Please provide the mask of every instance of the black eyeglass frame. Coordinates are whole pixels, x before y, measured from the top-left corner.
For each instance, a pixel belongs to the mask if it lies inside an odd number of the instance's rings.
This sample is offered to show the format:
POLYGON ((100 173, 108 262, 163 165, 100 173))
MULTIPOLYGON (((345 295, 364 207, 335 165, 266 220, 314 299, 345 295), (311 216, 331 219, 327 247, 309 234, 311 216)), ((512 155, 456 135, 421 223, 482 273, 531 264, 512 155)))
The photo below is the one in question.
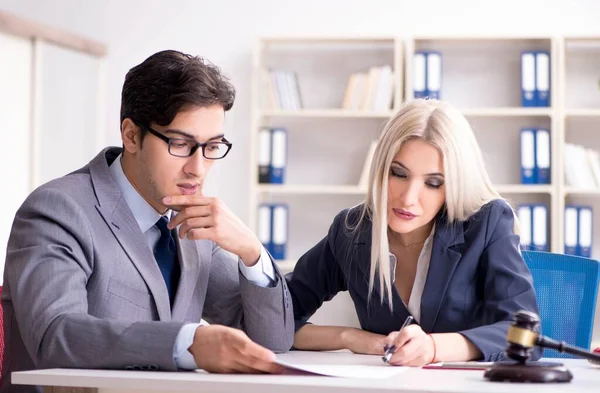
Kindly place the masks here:
POLYGON ((137 125, 146 130, 153 135, 167 143, 168 147, 168 152, 173 156, 183 158, 191 157, 198 149, 198 148, 202 147, 202 154, 205 159, 213 160, 217 160, 222 159, 228 154, 232 147, 232 143, 223 137, 221 141, 210 141, 203 143, 198 142, 188 138, 170 138, 155 130, 148 126, 144 126, 139 124, 137 125), (174 154, 171 151, 172 142, 181 141, 195 143, 191 148, 189 155, 185 156, 174 154), (212 145, 216 145, 214 144, 225 145, 227 149, 222 157, 217 158, 211 157, 206 157, 205 147, 212 145))

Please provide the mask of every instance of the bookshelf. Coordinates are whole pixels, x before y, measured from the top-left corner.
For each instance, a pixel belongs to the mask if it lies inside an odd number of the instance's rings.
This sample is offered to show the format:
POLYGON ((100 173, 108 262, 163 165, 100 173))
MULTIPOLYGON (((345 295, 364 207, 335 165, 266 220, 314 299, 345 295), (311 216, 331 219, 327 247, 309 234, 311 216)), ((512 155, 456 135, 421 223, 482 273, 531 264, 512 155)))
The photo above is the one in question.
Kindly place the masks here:
POLYGON ((335 214, 345 208, 361 202, 367 190, 357 186, 369 144, 378 137, 383 125, 393 114, 402 98, 403 75, 402 40, 396 37, 276 37, 260 39, 257 43, 253 63, 253 88, 250 180, 250 226, 257 230, 257 206, 262 203, 284 203, 289 206, 288 245, 285 259, 277 262, 282 271, 291 271, 297 258, 324 236, 335 214), (393 86, 389 96, 391 103, 385 108, 343 108, 344 95, 350 76, 356 73, 368 73, 371 67, 391 66, 393 86), (258 131, 263 127, 281 127, 287 130, 287 164, 284 184, 262 184, 258 182, 258 131), (278 87, 271 78, 272 70, 296 73, 302 105, 293 109, 270 102, 268 88, 278 87))
MULTIPOLYGON (((564 251, 564 206, 570 203, 591 205, 596 212, 600 211, 600 188, 570 187, 565 180, 564 143, 580 143, 600 151, 600 138, 591 131, 600 127, 600 37, 416 37, 280 37, 259 39, 254 55, 250 178, 250 226, 257 230, 256 211, 258 203, 281 202, 289 204, 288 256, 278 264, 286 271, 293 269, 294 261, 325 235, 334 216, 342 209, 361 202, 366 191, 358 182, 369 142, 377 137, 402 100, 413 97, 413 54, 417 51, 430 50, 442 53, 442 99, 450 102, 461 110, 471 124, 483 152, 488 171, 498 191, 514 205, 525 203, 545 203, 548 207, 548 233, 549 251, 559 253, 564 251), (340 109, 350 74, 385 64, 392 64, 394 79, 393 106, 388 110, 340 109), (551 183, 546 185, 520 185, 519 130, 527 127, 550 129, 551 147, 551 183), (288 165, 285 184, 258 184, 257 169, 257 135, 260 127, 285 127, 288 133, 288 165), (550 52, 551 102, 550 107, 522 107, 520 92, 520 53, 528 50, 541 50, 550 52), (274 109, 265 104, 264 71, 278 67, 290 69, 297 74, 304 107, 294 110, 274 109)), ((594 231, 593 258, 600 259, 600 232, 594 231)), ((600 222, 593 222, 597 229, 600 222)))
POLYGON ((565 148, 567 144, 577 144, 596 151, 600 151, 600 136, 597 132, 600 128, 600 65, 600 37, 568 37, 561 37, 558 41, 560 48, 559 66, 560 74, 559 82, 561 111, 560 116, 560 136, 561 146, 560 162, 557 167, 560 172, 560 179, 559 188, 561 195, 561 223, 559 227, 561 243, 560 247, 564 250, 564 206, 570 204, 591 206, 593 210, 593 229, 592 258, 600 260, 600 219, 600 188, 597 184, 570 185, 567 181, 565 165, 567 158, 565 154, 565 148))

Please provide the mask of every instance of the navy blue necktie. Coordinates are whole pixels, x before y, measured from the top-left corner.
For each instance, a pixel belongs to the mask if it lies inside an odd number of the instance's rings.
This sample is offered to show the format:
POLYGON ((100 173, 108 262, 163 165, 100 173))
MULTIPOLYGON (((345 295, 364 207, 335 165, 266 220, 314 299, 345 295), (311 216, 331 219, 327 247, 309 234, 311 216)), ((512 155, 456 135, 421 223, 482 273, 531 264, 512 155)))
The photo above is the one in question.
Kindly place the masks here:
POLYGON ((172 307, 180 276, 180 268, 177 256, 177 247, 173 236, 173 232, 167 228, 168 220, 166 217, 162 216, 155 225, 160 230, 161 234, 154 251, 154 255, 166 284, 169 295, 171 307, 172 307))

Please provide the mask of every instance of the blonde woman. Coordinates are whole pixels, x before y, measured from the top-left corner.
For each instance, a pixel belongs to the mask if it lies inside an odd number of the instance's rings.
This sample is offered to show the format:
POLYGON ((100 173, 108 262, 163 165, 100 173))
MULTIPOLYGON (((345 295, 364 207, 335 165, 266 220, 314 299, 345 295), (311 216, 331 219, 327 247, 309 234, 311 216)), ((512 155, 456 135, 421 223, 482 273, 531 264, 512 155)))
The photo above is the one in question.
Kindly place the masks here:
MULTIPOLYGON (((389 361, 394 365, 419 366, 438 361, 499 360, 504 358, 507 331, 513 312, 523 309, 538 313, 531 275, 519 251, 518 222, 509 204, 494 190, 484 166, 480 149, 467 121, 460 112, 447 103, 433 100, 414 100, 406 104, 387 124, 376 148, 370 174, 369 187, 364 204, 342 211, 334 220, 326 237, 300 258, 293 272, 286 277, 293 301, 296 323, 294 348, 304 350, 327 350, 348 349, 356 353, 383 354, 385 345, 395 345, 396 349, 389 361), (362 329, 313 325, 306 322, 321 305, 340 291, 350 291, 362 329), (416 322, 398 332, 409 314, 416 322)), ((540 358, 540 351, 535 351, 532 358, 540 358)))

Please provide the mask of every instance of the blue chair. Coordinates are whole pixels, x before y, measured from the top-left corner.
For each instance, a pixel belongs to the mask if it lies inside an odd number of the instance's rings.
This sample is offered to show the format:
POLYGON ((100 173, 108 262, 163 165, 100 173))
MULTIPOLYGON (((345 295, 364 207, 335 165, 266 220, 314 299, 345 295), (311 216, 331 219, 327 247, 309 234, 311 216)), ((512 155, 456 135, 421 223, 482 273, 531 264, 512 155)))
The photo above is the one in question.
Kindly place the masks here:
MULTIPOLYGON (((532 274, 535 291, 540 313, 542 334, 551 338, 590 350, 598 289, 600 281, 600 262, 590 259, 576 256, 532 251, 523 251, 522 255, 532 274)), ((573 356, 556 351, 545 349, 543 356, 553 358, 572 358, 573 356)))

